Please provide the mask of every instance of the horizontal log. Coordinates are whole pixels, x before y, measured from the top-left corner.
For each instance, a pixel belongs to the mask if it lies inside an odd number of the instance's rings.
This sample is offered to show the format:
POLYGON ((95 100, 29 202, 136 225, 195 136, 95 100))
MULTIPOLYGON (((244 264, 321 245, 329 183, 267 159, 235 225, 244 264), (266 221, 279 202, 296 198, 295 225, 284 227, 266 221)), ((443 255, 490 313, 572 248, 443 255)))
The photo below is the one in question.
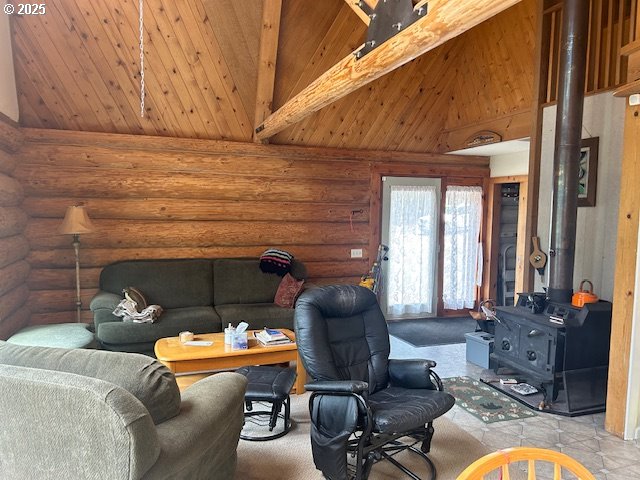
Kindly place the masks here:
MULTIPOLYGON (((76 305, 76 288, 65 290, 39 290, 31 291, 28 296, 29 306, 33 313, 44 313, 66 311, 75 311, 76 305)), ((97 289, 82 289, 81 293, 82 309, 88 309, 92 298, 97 293, 97 289)))
POLYGON ((28 216, 20 207, 0 207, 0 238, 15 236, 23 232, 28 222, 28 216))
MULTIPOLYGON (((349 160, 354 159, 375 162, 400 161, 449 165, 463 163, 467 165, 489 166, 489 157, 468 157, 428 153, 420 153, 374 150, 360 150, 318 147, 305 147, 269 144, 269 145, 249 143, 139 135, 131 135, 25 128, 20 130, 25 135, 25 141, 32 144, 89 146, 93 149, 101 147, 110 148, 139 149, 145 151, 176 152, 202 152, 211 155, 246 155, 272 157, 302 158, 310 161, 320 159, 349 160)), ((26 150, 31 145, 25 145, 26 150)))
MULTIPOLYGON (((64 290, 76 288, 75 281, 76 281, 75 268, 41 269, 34 268, 29 275, 27 283, 31 291, 40 290, 64 290)), ((98 288, 101 268, 85 268, 80 270, 80 286, 85 289, 92 288, 98 288)))
MULTIPOLYGON (((32 325, 45 325, 49 324, 72 323, 77 321, 75 306, 73 310, 69 310, 56 312, 32 313, 30 323, 32 325)), ((93 324, 93 314, 87 305, 86 309, 81 310, 81 322, 89 324, 93 324)))
POLYGON ((310 279, 306 284, 307 288, 311 288, 315 286, 336 285, 340 285, 344 284, 351 285, 357 285, 360 281, 361 277, 357 276, 350 277, 328 277, 324 278, 310 279))
POLYGON ((369 182, 361 182, 340 179, 328 180, 252 177, 217 176, 209 174, 176 172, 170 176, 162 172, 147 172, 143 175, 136 171, 103 169, 98 171, 78 168, 62 167, 45 171, 42 166, 20 164, 13 174, 23 185, 28 196, 70 196, 84 198, 104 197, 109 198, 166 198, 265 201, 280 199, 302 202, 351 202, 365 205, 369 200, 369 182))
POLYGON ((4 151, 4 150, 0 149, 0 173, 6 174, 10 176, 16 166, 16 162, 15 155, 4 151))
POLYGON ((18 180, 0 172, 0 206, 16 206, 20 205, 24 197, 24 193, 23 188, 18 180))
POLYGON ((24 306, 6 318, 3 318, 0 322, 0 339, 5 340, 23 328, 29 325, 31 313, 29 307, 24 306))
POLYGON ((138 150, 127 150, 99 147, 91 147, 90 151, 86 147, 72 146, 31 145, 21 151, 21 163, 25 163, 56 168, 64 167, 95 169, 114 169, 135 171, 141 176, 150 171, 173 172, 197 172, 216 175, 255 176, 258 171, 260 176, 282 178, 320 178, 329 179, 340 178, 364 181, 368 179, 369 163, 361 160, 332 160, 316 159, 311 161, 307 158, 261 157, 242 155, 219 155, 206 152, 199 153, 185 152, 162 152, 138 150))
MULTIPOLYGON (((108 248, 191 247, 279 245, 285 247, 291 245, 327 244, 332 245, 364 245, 368 240, 368 224, 358 224, 319 222, 226 222, 121 222, 109 220, 99 220, 94 222, 96 232, 82 235, 81 240, 85 248, 108 248)), ((32 249, 61 248, 69 244, 68 236, 55 234, 59 221, 48 219, 32 219, 26 230, 26 235, 32 249)))
MULTIPOLYGON (((66 268, 46 269, 34 268, 28 276, 28 285, 31 291, 40 290, 62 290, 75 288, 75 268, 66 268)), ((368 261, 361 259, 338 262, 312 261, 305 264, 309 278, 318 278, 362 275, 369 270, 368 261)), ((98 288, 99 284, 99 278, 102 268, 81 268, 80 273, 80 284, 83 289, 98 288)), ((0 277, 0 295, 2 292, 2 281, 0 277)), ((0 276, 4 272, 0 270, 0 276)), ((21 262, 26 264, 28 273, 28 264, 21 262)), ((26 274, 22 280, 26 279, 26 274)))
POLYGON ((356 260, 337 262, 330 262, 314 261, 305 263, 308 272, 309 278, 313 278, 317 279, 322 278, 345 277, 350 277, 359 276, 366 273, 369 269, 368 260, 358 259, 356 260))
POLYGON ((10 237, 0 238, 0 268, 22 259, 26 257, 29 251, 29 245, 27 239, 22 235, 16 235, 10 237))
POLYGON ((67 207, 74 204, 85 206, 92 219, 163 220, 224 220, 247 221, 259 220, 278 221, 298 221, 305 219, 316 221, 342 221, 369 222, 369 204, 355 205, 351 203, 318 203, 229 201, 174 199, 113 199, 91 198, 80 201, 70 197, 27 197, 21 206, 31 217, 44 218, 63 218, 67 207))
POLYGON ((2 295, 25 283, 29 275, 30 269, 28 262, 21 260, 0 269, 0 295, 2 295))
POLYGON ((23 142, 23 135, 20 129, 10 121, 3 115, 0 115, 0 149, 10 152, 14 152, 19 149, 23 142))
MULTIPOLYGON (((173 248, 116 248, 112 249, 96 248, 82 248, 80 254, 80 261, 82 268, 99 267, 118 261, 141 259, 201 258, 224 258, 257 257, 270 246, 264 245, 257 246, 235 246, 192 248, 187 247, 173 248)), ((298 259, 304 262, 321 259, 329 262, 350 260, 350 245, 289 245, 286 249, 298 259)), ((75 262, 74 253, 70 246, 61 249, 32 250, 27 257, 33 268, 45 269, 50 268, 67 268, 75 262)), ((366 244, 358 247, 363 249, 363 259, 368 262, 369 253, 366 244)))
POLYGON ((29 288, 24 284, 8 292, 4 295, 0 297, 0 321, 14 313, 24 305, 29 297, 29 288))

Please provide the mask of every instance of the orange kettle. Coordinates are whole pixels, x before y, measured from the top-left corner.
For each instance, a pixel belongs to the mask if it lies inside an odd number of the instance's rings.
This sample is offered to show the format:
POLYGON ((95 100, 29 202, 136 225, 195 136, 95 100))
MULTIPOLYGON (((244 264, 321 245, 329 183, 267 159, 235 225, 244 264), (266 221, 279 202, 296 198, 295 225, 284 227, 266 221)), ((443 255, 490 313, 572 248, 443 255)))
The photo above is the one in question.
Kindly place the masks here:
POLYGON ((591 281, 585 279, 581 282, 579 287, 579 291, 574 293, 572 297, 572 305, 579 308, 583 307, 586 303, 595 303, 599 300, 598 296, 593 293, 593 285, 591 281), (586 283, 590 284, 589 285, 589 290, 585 290, 582 286, 586 283))

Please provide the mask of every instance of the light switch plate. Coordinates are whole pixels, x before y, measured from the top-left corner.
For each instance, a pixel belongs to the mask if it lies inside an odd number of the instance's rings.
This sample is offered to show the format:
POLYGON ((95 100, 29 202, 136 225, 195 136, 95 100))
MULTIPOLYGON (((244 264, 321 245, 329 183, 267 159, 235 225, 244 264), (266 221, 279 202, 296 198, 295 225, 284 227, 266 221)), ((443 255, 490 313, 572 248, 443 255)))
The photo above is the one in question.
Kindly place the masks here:
POLYGON ((351 258, 362 258, 363 256, 363 250, 361 249, 351 249, 351 258))

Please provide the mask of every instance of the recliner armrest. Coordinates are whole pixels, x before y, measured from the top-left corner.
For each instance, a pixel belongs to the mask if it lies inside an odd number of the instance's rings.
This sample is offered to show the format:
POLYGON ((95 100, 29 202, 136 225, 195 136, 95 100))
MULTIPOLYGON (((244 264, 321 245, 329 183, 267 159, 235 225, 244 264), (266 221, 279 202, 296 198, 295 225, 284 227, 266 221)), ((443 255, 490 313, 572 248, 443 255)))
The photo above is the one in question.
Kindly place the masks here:
POLYGON ((308 391, 334 393, 350 393, 361 394, 368 391, 368 383, 363 381, 355 381, 347 380, 345 381, 317 381, 306 384, 304 388, 308 391))
POLYGON ((391 385, 412 389, 427 389, 436 390, 438 389, 431 379, 431 368, 436 367, 436 362, 431 360, 417 359, 402 360, 398 359, 389 359, 389 372, 391 385))

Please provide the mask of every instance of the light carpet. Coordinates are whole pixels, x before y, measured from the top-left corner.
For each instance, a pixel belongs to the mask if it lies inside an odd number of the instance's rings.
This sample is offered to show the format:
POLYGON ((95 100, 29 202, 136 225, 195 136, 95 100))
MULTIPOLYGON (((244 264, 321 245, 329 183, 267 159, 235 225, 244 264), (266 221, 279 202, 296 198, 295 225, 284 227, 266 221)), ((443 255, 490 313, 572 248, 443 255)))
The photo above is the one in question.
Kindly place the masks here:
MULTIPOLYGON (((238 449, 238 464, 236 480, 321 480, 323 475, 315 468, 312 457, 310 441, 310 419, 308 411, 309 393, 302 395, 292 395, 291 416, 295 424, 288 434, 278 439, 262 442, 253 442, 241 440, 238 449)), ((475 460, 490 452, 483 444, 447 419, 441 417, 434 422, 435 431, 430 456, 438 471, 437 480, 455 480, 459 473, 475 460)), ((388 462, 380 462, 375 465, 369 478, 373 480, 397 480, 409 478, 388 462)), ((415 454, 405 452, 395 457, 421 477, 426 477, 428 469, 425 463, 415 454)))

